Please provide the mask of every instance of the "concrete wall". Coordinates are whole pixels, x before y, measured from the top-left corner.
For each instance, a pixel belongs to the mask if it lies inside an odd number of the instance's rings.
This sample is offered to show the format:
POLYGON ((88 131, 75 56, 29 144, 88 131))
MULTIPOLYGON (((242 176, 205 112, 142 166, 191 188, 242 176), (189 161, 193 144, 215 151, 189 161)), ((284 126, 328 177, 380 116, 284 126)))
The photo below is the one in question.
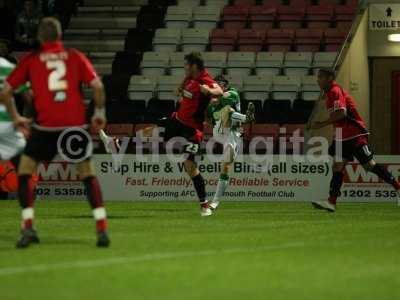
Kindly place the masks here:
POLYGON ((341 66, 338 76, 337 81, 342 85, 345 90, 349 91, 356 101, 359 112, 365 120, 367 124, 369 124, 370 116, 369 114, 370 110, 370 86, 368 54, 368 9, 363 14, 361 22, 354 36, 346 57, 341 66))

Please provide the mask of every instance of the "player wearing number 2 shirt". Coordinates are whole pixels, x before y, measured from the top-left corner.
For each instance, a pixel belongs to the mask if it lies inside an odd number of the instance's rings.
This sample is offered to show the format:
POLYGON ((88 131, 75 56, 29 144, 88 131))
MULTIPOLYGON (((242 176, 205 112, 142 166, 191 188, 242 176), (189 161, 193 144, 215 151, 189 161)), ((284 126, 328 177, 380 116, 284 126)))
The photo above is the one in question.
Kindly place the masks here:
POLYGON ((326 97, 326 105, 330 116, 328 120, 321 122, 313 123, 312 128, 316 129, 324 127, 332 124, 335 129, 335 135, 334 140, 329 150, 329 154, 334 158, 332 169, 333 173, 330 185, 330 189, 328 201, 312 201, 314 207, 334 212, 336 209, 336 201, 340 194, 340 190, 343 183, 344 169, 347 163, 353 161, 355 157, 363 167, 368 171, 372 172, 384 181, 392 185, 399 195, 400 186, 398 182, 389 171, 382 166, 374 161, 372 152, 369 148, 368 141, 368 132, 365 124, 358 112, 354 101, 351 96, 339 85, 334 81, 335 75, 335 71, 328 69, 320 69, 318 76, 318 82, 326 97), (340 153, 336 150, 341 149, 340 153))
POLYGON ((77 50, 64 48, 61 39, 61 26, 58 20, 51 18, 46 18, 41 21, 38 32, 38 37, 41 43, 41 49, 28 54, 8 77, 0 97, 17 127, 28 127, 28 121, 20 116, 16 110, 12 98, 12 91, 25 83, 30 82, 34 98, 33 105, 36 114, 31 133, 19 166, 18 173, 19 186, 18 195, 19 201, 22 208, 22 236, 17 244, 17 248, 24 248, 35 242, 40 242, 33 225, 34 213, 35 187, 31 180, 32 174, 36 171, 38 163, 51 161, 58 154, 77 163, 77 169, 86 189, 89 202, 93 210, 98 235, 97 246, 104 247, 109 246, 109 240, 107 234, 106 214, 99 185, 90 160, 90 140, 84 130, 86 126, 86 110, 81 92, 81 84, 89 85, 94 91, 95 112, 91 120, 92 131, 97 132, 104 128, 106 122, 104 105, 105 99, 103 86, 92 65, 86 57, 77 50), (76 139, 67 139, 71 142, 62 139, 72 128, 81 128, 74 133, 76 139))

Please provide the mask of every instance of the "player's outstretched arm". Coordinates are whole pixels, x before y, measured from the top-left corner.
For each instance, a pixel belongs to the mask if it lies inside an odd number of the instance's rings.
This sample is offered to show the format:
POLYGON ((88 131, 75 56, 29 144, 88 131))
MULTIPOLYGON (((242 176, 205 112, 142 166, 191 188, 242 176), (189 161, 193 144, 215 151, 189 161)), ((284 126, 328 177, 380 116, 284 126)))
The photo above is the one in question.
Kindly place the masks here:
POLYGON ((205 95, 215 97, 219 97, 223 95, 223 91, 221 87, 218 85, 216 85, 213 87, 212 88, 206 85, 201 85, 200 88, 201 92, 205 95))
POLYGON ((346 118, 346 111, 341 109, 342 110, 338 110, 331 113, 329 119, 326 120, 321 122, 315 122, 313 125, 312 123, 311 129, 319 129, 328 126, 345 118, 346 118))
POLYGON ((95 133, 99 133, 99 131, 105 128, 106 124, 106 120, 105 99, 105 93, 103 84, 99 78, 95 78, 90 84, 93 91, 93 95, 95 107, 93 117, 92 115, 91 123, 92 129, 95 133))

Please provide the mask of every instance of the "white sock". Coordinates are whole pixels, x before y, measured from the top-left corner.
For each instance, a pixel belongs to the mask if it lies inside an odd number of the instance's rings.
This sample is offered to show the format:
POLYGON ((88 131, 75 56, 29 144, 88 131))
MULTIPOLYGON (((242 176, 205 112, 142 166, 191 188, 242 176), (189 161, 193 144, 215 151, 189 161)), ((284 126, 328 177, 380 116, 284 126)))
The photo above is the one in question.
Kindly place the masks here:
POLYGON ((225 192, 229 184, 229 177, 226 175, 221 175, 218 181, 216 192, 213 199, 214 202, 218 202, 225 192))
POLYGON ((246 122, 247 117, 245 116, 247 115, 236 112, 233 112, 231 116, 232 120, 242 122, 246 122))

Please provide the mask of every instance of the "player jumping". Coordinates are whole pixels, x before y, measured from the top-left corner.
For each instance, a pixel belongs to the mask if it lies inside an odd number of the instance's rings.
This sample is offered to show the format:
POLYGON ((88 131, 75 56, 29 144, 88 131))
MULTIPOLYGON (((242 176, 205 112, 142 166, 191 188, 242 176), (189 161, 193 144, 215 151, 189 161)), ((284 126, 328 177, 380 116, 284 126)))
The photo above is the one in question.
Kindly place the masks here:
POLYGON ((321 69, 318 74, 318 84, 325 93, 326 97, 326 105, 331 117, 323 122, 317 122, 312 125, 310 129, 318 129, 333 124, 337 132, 341 129, 341 136, 335 136, 334 140, 329 149, 329 153, 334 159, 332 168, 333 174, 330 185, 329 197, 327 201, 313 201, 312 203, 315 208, 326 210, 331 212, 335 212, 337 198, 341 195, 340 191, 343 183, 344 171, 346 164, 352 161, 356 158, 365 169, 375 174, 381 179, 393 186, 399 195, 400 185, 391 173, 381 165, 375 162, 368 143, 368 137, 369 133, 363 120, 356 109, 355 103, 351 96, 345 91, 334 81, 335 77, 335 71, 328 69, 321 69), (342 149, 342 154, 336 153, 336 149, 342 149))
MULTIPOLYGON (((7 79, 4 88, 0 95, 0 99, 6 106, 16 126, 29 127, 29 120, 20 116, 16 110, 12 96, 14 90, 29 81, 34 95, 33 104, 36 114, 31 134, 21 159, 18 170, 18 179, 19 183, 18 196, 22 211, 22 235, 17 244, 18 249, 27 247, 32 243, 39 243, 39 238, 33 226, 34 214, 35 187, 31 179, 40 162, 50 162, 59 152, 60 146, 62 153, 68 153, 68 146, 62 144, 58 145, 60 138, 65 130, 72 127, 77 127, 82 129, 86 127, 86 109, 80 89, 82 83, 89 85, 94 91, 95 112, 91 120, 91 127, 94 132, 98 132, 105 127, 106 122, 104 105, 105 97, 103 85, 89 60, 78 50, 64 48, 61 38, 62 33, 60 22, 54 18, 45 18, 41 21, 38 31, 38 37, 41 43, 40 50, 32 52, 25 56, 20 63, 7 79)), ((107 233, 107 226, 106 213, 103 203, 100 187, 91 162, 88 147, 91 141, 85 140, 78 145, 85 150, 85 159, 77 164, 77 168, 86 190, 89 202, 93 210, 93 214, 96 221, 98 247, 107 247, 110 243, 107 233)))
POLYGON ((152 135, 153 129, 158 126, 165 128, 164 139, 166 141, 176 137, 183 137, 187 142, 183 147, 183 151, 187 156, 184 162, 185 171, 191 178, 198 197, 200 202, 201 216, 208 216, 212 215, 212 210, 206 196, 205 182, 199 170, 195 161, 195 157, 198 153, 201 142, 203 138, 204 123, 207 106, 212 98, 217 98, 223 94, 221 87, 217 84, 204 67, 204 62, 200 53, 193 52, 185 56, 185 70, 186 76, 182 84, 178 89, 177 93, 180 95, 179 106, 177 110, 171 117, 160 120, 157 126, 148 128, 144 130, 145 135, 152 135))
POLYGON ((223 195, 229 184, 229 170, 238 153, 241 140, 241 135, 240 128, 242 123, 247 123, 254 122, 255 118, 254 117, 255 109, 254 104, 250 102, 245 115, 240 113, 240 97, 237 90, 229 86, 229 82, 224 76, 220 75, 215 78, 215 80, 223 90, 224 94, 216 101, 214 101, 208 106, 207 119, 213 126, 213 137, 223 145, 223 153, 222 170, 218 182, 216 192, 210 204, 211 209, 214 210, 219 206, 219 200, 223 195))

